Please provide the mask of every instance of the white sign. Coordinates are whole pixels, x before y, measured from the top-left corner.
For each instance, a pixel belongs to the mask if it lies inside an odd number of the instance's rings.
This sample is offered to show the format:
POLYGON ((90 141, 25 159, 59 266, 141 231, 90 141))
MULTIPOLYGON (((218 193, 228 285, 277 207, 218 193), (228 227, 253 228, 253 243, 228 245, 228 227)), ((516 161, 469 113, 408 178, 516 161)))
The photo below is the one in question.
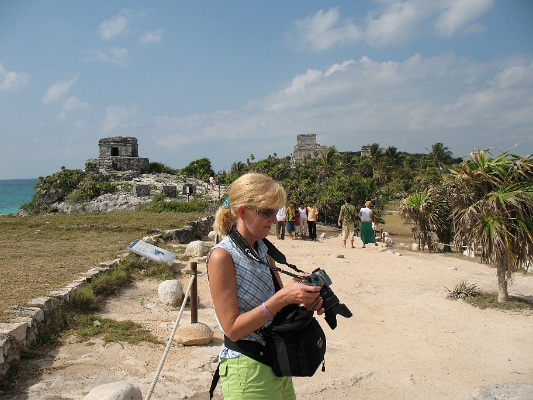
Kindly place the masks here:
POLYGON ((128 250, 134 253, 147 258, 154 261, 159 262, 165 262, 169 265, 171 265, 176 257, 176 254, 138 239, 137 239, 128 246, 128 250))

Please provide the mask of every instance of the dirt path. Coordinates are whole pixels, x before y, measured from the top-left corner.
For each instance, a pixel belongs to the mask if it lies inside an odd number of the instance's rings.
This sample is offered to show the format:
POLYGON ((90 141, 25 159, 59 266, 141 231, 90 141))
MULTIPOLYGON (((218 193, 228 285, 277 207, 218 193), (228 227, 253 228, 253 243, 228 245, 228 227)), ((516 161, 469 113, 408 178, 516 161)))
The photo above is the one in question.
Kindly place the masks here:
MULTIPOLYGON (((293 240, 277 241, 271 238, 289 260, 300 268, 310 271, 318 267, 324 268, 333 280, 332 289, 354 314, 349 320, 339 317, 338 328, 332 331, 320 317, 327 336, 326 372, 317 372, 313 378, 294 378, 298 399, 468 399, 474 388, 503 383, 533 383, 532 353, 533 314, 528 314, 476 309, 463 302, 446 299, 447 288, 452 289, 462 280, 476 284, 480 289, 495 290, 497 286, 495 271, 483 265, 435 254, 430 255, 405 251, 380 251, 380 247, 370 246, 362 250, 360 241, 356 239, 357 249, 343 249, 339 237, 316 242, 293 240)), ((9 394, 0 395, 0 399, 28 400, 82 399, 93 387, 110 382, 125 380, 137 385, 146 396, 164 349, 164 345, 144 344, 140 345, 112 344, 104 345, 99 339, 88 343, 77 343, 72 337, 65 344, 32 364, 41 368, 42 374, 18 395, 9 394)), ((199 292, 200 300, 199 321, 211 327, 215 333, 215 339, 209 346, 193 347, 175 346, 171 349, 151 399, 206 399, 222 336, 216 324, 205 275, 199 278, 199 292)), ((157 300, 157 282, 143 281, 123 291, 122 295, 107 304, 102 316, 118 319, 130 319, 141 322, 166 343, 179 310, 162 307, 157 300)), ((515 275, 514 284, 509 287, 511 294, 527 296, 533 300, 533 276, 515 275)), ((181 324, 188 323, 191 315, 185 312, 181 324)), ((205 264, 199 264, 199 271, 205 271, 205 264)), ((221 399, 219 386, 216 399, 221 399)))

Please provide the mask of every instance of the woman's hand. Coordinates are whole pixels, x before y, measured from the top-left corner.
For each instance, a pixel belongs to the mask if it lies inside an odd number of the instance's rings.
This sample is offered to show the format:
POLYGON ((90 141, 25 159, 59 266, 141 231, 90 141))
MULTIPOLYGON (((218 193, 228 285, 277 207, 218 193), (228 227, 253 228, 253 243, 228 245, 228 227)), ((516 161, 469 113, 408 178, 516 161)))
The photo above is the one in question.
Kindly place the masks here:
POLYGON ((321 288, 317 286, 308 285, 300 283, 302 279, 293 278, 279 291, 284 293, 283 294, 285 300, 289 304, 301 304, 307 309, 313 311, 318 311, 318 314, 322 314, 324 311, 322 308, 323 300, 319 294, 321 288))

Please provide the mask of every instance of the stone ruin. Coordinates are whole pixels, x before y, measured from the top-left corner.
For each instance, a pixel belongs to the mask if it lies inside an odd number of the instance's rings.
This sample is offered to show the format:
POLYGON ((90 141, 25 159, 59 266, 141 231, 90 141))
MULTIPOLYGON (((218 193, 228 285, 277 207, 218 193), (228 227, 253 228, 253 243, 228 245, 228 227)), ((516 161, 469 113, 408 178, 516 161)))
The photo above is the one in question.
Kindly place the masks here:
POLYGON ((134 137, 127 137, 117 136, 115 137, 103 138, 99 140, 99 157, 96 159, 88 159, 86 162, 86 172, 99 173, 97 172, 108 173, 114 171, 134 171, 142 174, 149 172, 149 159, 139 157, 138 152, 138 140, 134 137))
POLYGON ((336 148, 333 146, 322 146, 316 143, 316 134, 301 134, 297 136, 297 143, 293 151, 291 158, 291 164, 298 162, 302 162, 306 156, 310 155, 313 159, 317 155, 325 153, 330 148, 336 148))

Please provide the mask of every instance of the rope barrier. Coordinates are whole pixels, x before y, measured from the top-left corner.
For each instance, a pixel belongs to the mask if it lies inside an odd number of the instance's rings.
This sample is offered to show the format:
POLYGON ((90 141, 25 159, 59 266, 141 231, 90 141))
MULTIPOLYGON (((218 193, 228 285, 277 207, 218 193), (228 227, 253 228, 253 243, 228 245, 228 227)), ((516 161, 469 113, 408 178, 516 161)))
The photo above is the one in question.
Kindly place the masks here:
POLYGON ((177 329, 185 307, 186 301, 188 297, 194 281, 196 277, 204 275, 208 271, 204 271, 202 274, 192 275, 185 295, 184 300, 181 306, 180 311, 169 339, 161 360, 154 376, 153 380, 146 397, 146 400, 150 400, 151 396, 152 395, 167 356, 169 352, 177 329))

